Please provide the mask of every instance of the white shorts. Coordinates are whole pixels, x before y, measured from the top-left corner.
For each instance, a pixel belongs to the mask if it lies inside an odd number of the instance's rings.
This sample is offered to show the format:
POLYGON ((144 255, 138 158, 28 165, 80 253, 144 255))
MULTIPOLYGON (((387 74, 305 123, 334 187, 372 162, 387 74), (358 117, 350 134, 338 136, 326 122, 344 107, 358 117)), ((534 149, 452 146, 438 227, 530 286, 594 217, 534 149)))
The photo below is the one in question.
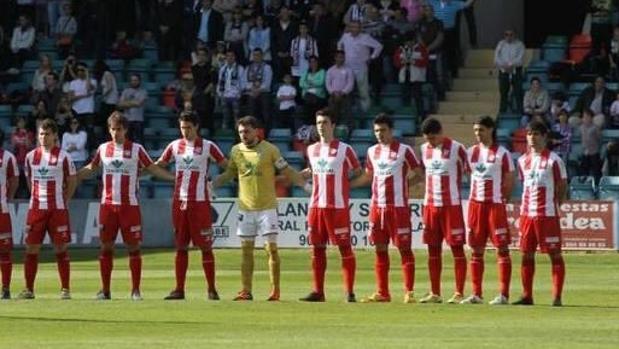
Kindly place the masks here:
POLYGON ((278 234, 279 227, 276 209, 268 209, 270 210, 256 211, 245 211, 239 210, 238 212, 237 235, 241 237, 254 237, 260 235, 274 235, 278 234))

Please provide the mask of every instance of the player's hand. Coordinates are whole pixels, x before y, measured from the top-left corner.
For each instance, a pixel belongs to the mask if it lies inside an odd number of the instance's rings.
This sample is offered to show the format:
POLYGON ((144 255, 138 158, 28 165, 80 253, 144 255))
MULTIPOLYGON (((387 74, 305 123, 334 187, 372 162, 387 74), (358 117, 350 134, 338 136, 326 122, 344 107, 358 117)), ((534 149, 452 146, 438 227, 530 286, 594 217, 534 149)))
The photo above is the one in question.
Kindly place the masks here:
POLYGON ((312 192, 312 188, 313 189, 312 183, 308 182, 307 181, 303 187, 304 191, 309 194, 313 193, 312 192))
POLYGON ((209 200, 212 201, 216 199, 217 199, 217 197, 213 187, 213 184, 211 180, 207 181, 207 191, 209 194, 209 200))
POLYGON ((307 180, 311 178, 312 174, 312 172, 310 168, 307 168, 303 170, 299 172, 299 173, 303 179, 307 180))

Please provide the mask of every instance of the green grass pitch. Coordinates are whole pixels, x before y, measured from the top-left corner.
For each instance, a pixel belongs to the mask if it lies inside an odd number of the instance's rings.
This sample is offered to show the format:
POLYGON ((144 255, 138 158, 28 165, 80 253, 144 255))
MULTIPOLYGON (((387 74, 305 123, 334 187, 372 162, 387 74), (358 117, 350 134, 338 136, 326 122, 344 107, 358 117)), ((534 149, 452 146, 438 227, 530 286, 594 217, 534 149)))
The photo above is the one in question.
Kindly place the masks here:
MULTIPOLYGON (((619 348, 619 256, 615 253, 566 253, 567 275, 563 308, 550 307, 550 266, 546 256, 538 255, 535 287, 536 305, 532 307, 473 305, 437 305, 403 304, 397 251, 391 251, 391 288, 394 301, 389 304, 346 304, 343 297, 339 259, 335 250, 330 250, 327 277, 327 302, 323 304, 306 304, 296 301, 310 290, 309 253, 305 250, 282 250, 282 302, 267 303, 268 283, 265 254, 257 251, 253 302, 239 303, 231 301, 240 285, 239 268, 240 252, 236 250, 216 250, 217 278, 221 301, 207 301, 199 253, 191 252, 187 286, 187 301, 166 302, 161 300, 174 286, 173 265, 174 253, 168 250, 145 250, 142 290, 145 301, 130 302, 126 253, 118 250, 113 277, 112 301, 104 302, 92 300, 99 287, 97 252, 93 250, 73 250, 72 255, 72 301, 59 301, 57 268, 49 251, 43 255, 36 286, 36 301, 0 301, 0 348, 63 348, 326 348, 619 348)), ((374 291, 373 252, 368 250, 358 250, 356 291, 358 298, 374 291)), ((416 297, 423 295, 429 288, 425 252, 417 251, 416 297)), ((497 290, 495 257, 490 252, 486 259, 485 300, 495 297, 497 290)), ((443 275, 443 293, 447 298, 453 290, 452 260, 445 252, 443 275)), ((16 253, 12 290, 15 297, 23 285, 20 253, 16 253)), ((519 257, 515 254, 512 282, 512 299, 520 293, 519 257)), ((467 293, 471 287, 467 280, 467 293)))

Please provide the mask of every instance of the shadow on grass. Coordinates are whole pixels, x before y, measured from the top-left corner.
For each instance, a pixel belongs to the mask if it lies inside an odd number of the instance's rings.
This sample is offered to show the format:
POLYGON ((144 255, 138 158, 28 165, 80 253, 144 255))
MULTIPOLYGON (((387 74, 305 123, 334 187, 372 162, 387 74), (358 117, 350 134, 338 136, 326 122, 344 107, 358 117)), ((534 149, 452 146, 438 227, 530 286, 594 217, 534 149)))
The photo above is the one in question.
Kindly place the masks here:
MULTIPOLYGON (((72 249, 69 246, 69 255, 72 262, 98 261, 99 257, 99 249, 93 248, 78 248, 72 249)), ((52 247, 45 246, 40 250, 39 263, 55 263, 56 261, 54 252, 52 247)), ((175 248, 142 248, 141 252, 143 256, 154 254, 166 253, 175 251, 175 248)), ((23 262, 24 249, 13 249, 13 261, 17 263, 23 262)), ((126 258, 128 255, 127 249, 123 246, 119 246, 115 248, 115 258, 126 258)))
POLYGON ((90 323, 113 324, 154 324, 177 325, 194 325, 215 324, 215 322, 199 321, 158 321, 136 320, 115 320, 93 319, 69 318, 50 318, 40 317, 12 316, 0 315, 0 320, 27 321, 50 322, 65 322, 70 323, 74 322, 79 323, 90 323))

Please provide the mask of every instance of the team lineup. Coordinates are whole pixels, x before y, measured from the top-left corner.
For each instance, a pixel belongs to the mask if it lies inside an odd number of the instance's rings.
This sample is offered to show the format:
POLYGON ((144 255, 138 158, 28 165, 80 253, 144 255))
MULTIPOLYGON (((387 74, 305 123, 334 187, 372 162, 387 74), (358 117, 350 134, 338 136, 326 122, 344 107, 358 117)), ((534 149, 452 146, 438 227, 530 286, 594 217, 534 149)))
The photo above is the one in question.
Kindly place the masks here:
MULTIPOLYGON (((252 287, 256 236, 264 238, 271 289, 267 301, 278 301, 281 295, 280 282, 281 263, 277 243, 279 225, 277 216, 276 175, 282 175, 309 193, 308 232, 311 256, 312 288, 300 301, 324 302, 328 244, 337 246, 341 259, 342 276, 346 302, 356 302, 355 287, 356 260, 351 240, 349 205, 350 189, 369 185, 372 191, 369 219, 369 238, 375 246, 376 292, 360 299, 363 303, 390 302, 392 297, 389 285, 389 243, 397 248, 401 260, 403 299, 405 303, 442 303, 441 277, 443 242, 452 250, 455 290, 446 303, 483 304, 484 253, 489 240, 496 249, 500 292, 489 304, 509 304, 512 263, 508 246, 511 240, 506 211, 516 173, 523 184, 520 218, 520 238, 522 295, 512 304, 532 306, 536 250, 548 254, 551 262, 553 306, 561 306, 565 267, 562 255, 558 205, 565 199, 567 173, 561 158, 545 147, 549 131, 543 123, 533 122, 527 126, 528 152, 520 157, 515 166, 509 151, 496 143, 496 124, 491 117, 480 117, 472 127, 478 143, 468 149, 443 133, 440 122, 430 117, 421 124, 421 132, 425 140, 418 157, 411 146, 399 142, 393 135, 393 121, 383 113, 374 118, 373 129, 377 143, 368 149, 363 168, 351 146, 335 138, 336 117, 327 108, 316 112, 315 125, 320 140, 307 148, 308 168, 298 171, 289 166, 277 147, 260 137, 258 119, 248 116, 238 120, 237 129, 240 140, 226 157, 215 143, 200 137, 196 114, 182 112, 177 122, 182 137, 169 144, 155 162, 142 146, 127 139, 128 121, 122 113, 113 112, 106 121, 111 140, 98 147, 90 163, 77 170, 69 155, 57 146, 58 126, 51 120, 42 121, 37 131, 39 147, 27 154, 24 169, 31 195, 26 223, 24 265, 25 288, 17 298, 34 300, 39 251, 47 232, 53 245, 60 279, 60 299, 71 299, 69 249, 71 234, 67 205, 80 181, 101 170, 102 190, 99 220, 101 290, 95 295, 98 300, 111 300, 111 279, 114 262, 114 244, 119 231, 128 251, 132 300, 141 301, 140 285, 142 268, 140 246, 143 234, 138 195, 140 173, 145 170, 157 178, 175 183, 172 201, 172 217, 176 248, 175 269, 176 285, 165 300, 185 299, 185 281, 189 262, 188 251, 190 243, 200 249, 208 299, 218 300, 210 199, 212 190, 234 179, 238 181, 239 211, 237 233, 241 240, 241 288, 234 301, 253 301, 252 287), (412 249, 412 233, 408 188, 426 180, 423 207, 423 240, 428 250, 428 267, 431 289, 426 295, 415 298, 415 256, 412 249), (470 194, 466 229, 460 195, 463 176, 470 176, 470 194), (209 180, 209 167, 214 163, 224 172, 209 180), (464 295, 468 268, 473 294, 464 295), (464 247, 467 242, 472 251, 468 263, 464 247), (175 173, 166 170, 174 162, 175 173)), ((2 273, 2 299, 10 299, 13 240, 8 204, 17 191, 19 171, 15 157, 8 151, 0 150, 0 269, 2 273)))

